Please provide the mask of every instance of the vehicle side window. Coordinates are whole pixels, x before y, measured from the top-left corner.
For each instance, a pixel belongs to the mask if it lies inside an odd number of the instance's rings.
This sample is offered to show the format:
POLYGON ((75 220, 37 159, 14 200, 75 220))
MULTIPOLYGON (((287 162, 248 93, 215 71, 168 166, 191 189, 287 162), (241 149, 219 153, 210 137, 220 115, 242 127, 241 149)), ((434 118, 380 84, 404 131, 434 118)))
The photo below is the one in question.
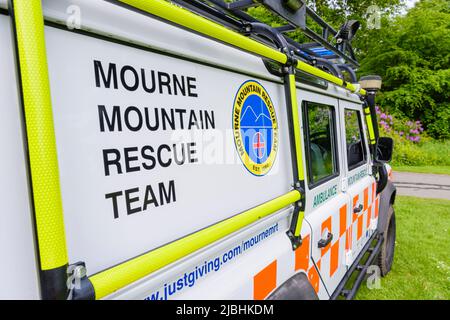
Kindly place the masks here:
POLYGON ((338 175, 338 167, 335 131, 335 110, 333 106, 319 104, 317 103, 305 102, 303 106, 304 110, 303 115, 304 113, 305 143, 307 153, 308 177, 310 187, 313 187, 338 175))
POLYGON ((348 167, 350 170, 365 163, 367 158, 366 157, 366 149, 364 145, 364 138, 360 112, 356 110, 346 109, 344 110, 345 116, 345 121, 346 143, 347 157, 348 167))

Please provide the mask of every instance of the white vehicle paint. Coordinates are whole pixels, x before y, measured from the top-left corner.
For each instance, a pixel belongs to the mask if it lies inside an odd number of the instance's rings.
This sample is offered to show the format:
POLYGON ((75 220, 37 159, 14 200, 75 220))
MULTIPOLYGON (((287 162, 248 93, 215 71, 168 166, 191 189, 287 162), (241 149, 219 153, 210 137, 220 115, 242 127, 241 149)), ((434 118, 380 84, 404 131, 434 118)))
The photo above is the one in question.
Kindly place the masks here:
POLYGON ((28 186, 26 155, 24 151, 23 128, 14 64, 13 45, 9 21, 5 16, 0 15, 0 70, 0 106, 1 110, 0 123, 0 145, 2 150, 0 164, 0 201, 2 205, 0 220, 0 250, 4 258, 0 264, 0 272, 3 284, 0 290, 0 299, 35 299, 39 297, 37 268, 33 232, 33 223, 30 205, 30 192, 28 186))
MULTIPOLYGON (((45 32, 67 246, 70 263, 84 261, 90 276, 228 218, 291 190, 291 169, 287 118, 282 80, 268 71, 260 58, 151 18, 102 1, 74 0, 44 1, 45 32), (240 160, 234 144, 232 123, 234 98, 239 87, 248 80, 258 81, 269 94, 274 106, 278 127, 279 141, 273 166, 266 175, 257 176, 248 171, 240 160), (145 169, 142 147, 169 145, 191 143, 193 162, 180 165, 161 166, 161 162, 151 169, 145 169), (209 122, 204 118, 199 128, 188 128, 189 117, 177 119, 173 129, 147 130, 144 124, 134 131, 140 118, 156 110, 184 110, 180 117, 190 114, 210 116, 209 122), (175 87, 161 87, 150 94, 142 87, 142 76, 137 89, 128 90, 123 85, 134 86, 133 71, 160 72, 183 79, 185 93, 175 94, 175 87), (79 6, 82 15, 80 32, 66 30, 67 8, 71 5, 79 6), (106 88, 106 76, 111 63, 117 68, 118 86, 106 88), (146 205, 143 200, 150 184, 159 202, 146 205), (118 121, 108 129, 108 121, 114 117, 115 105, 122 118, 120 131, 118 121), (104 164, 120 154, 120 164, 104 164), (132 115, 127 129, 126 110, 132 115), (129 155, 129 168, 124 160, 129 155), (160 201, 165 190, 165 201, 160 201)), ((296 273, 306 273, 321 299, 328 299, 374 231, 376 224, 370 157, 357 167, 348 171, 345 138, 344 108, 363 113, 358 95, 331 84, 325 89, 306 84, 296 83, 303 142, 305 138, 303 103, 312 102, 333 106, 338 171, 334 177, 316 186, 308 183, 305 216, 301 234, 305 240, 302 251, 294 251, 286 234, 292 217, 292 207, 282 210, 151 274, 105 297, 111 299, 243 299, 264 298, 296 273), (263 298, 256 286, 262 272, 274 273, 274 285, 263 298), (360 220, 353 220, 353 200, 357 194, 364 202, 366 191, 371 207, 364 205, 360 220), (320 250, 316 245, 329 232, 335 235, 330 245, 320 250), (315 197, 331 189, 333 194, 315 205, 315 197), (359 179, 350 185, 347 180, 364 169, 359 179), (221 261, 220 266, 205 271, 211 261, 221 261), (341 228, 343 207, 345 209, 345 228, 341 228), (358 222, 363 227, 362 236, 358 232, 358 222), (260 236, 254 245, 245 244, 260 236), (348 248, 349 237, 355 247, 348 248)), ((0 122, 0 145, 6 156, 0 158, 0 199, 4 207, 1 214, 0 251, 6 252, 8 264, 0 264, 0 274, 12 275, 0 289, 0 298, 39 298, 37 260, 33 232, 32 195, 28 187, 26 152, 19 99, 9 16, 0 13, 0 69, 7 71, 0 74, 0 100, 2 107, 0 122)), ((0 0, 0 8, 6 8, 6 2, 0 0)), ((365 126, 362 135, 367 143, 365 126)), ((172 157, 166 149, 162 155, 172 157)), ((303 163, 309 163, 304 152, 303 163)))

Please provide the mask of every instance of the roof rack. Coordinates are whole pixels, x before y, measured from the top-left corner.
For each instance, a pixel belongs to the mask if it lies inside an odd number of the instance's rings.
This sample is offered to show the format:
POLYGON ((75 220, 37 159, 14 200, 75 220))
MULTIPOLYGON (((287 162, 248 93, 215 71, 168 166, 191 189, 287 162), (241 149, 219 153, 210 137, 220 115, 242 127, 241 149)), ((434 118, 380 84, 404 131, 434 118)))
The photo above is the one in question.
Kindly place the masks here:
MULTIPOLYGON (((351 40, 359 27, 359 22, 353 20, 346 22, 338 32, 327 23, 301 0, 234 0, 230 1, 218 0, 171 0, 176 4, 205 17, 242 33, 246 33, 249 23, 262 23, 248 14, 245 9, 252 7, 263 6, 288 23, 274 28, 288 43, 297 56, 306 61, 342 78, 342 71, 348 72, 355 83, 356 81, 354 70, 359 67, 351 45, 351 40), (301 44, 288 37, 286 33, 297 30, 301 31, 313 42, 301 44), (316 32, 307 26, 307 19, 312 19, 320 28, 322 32, 316 32), (334 39, 333 43, 329 40, 330 36, 334 39)), ((270 44, 270 39, 258 35, 248 34, 249 36, 270 44)))

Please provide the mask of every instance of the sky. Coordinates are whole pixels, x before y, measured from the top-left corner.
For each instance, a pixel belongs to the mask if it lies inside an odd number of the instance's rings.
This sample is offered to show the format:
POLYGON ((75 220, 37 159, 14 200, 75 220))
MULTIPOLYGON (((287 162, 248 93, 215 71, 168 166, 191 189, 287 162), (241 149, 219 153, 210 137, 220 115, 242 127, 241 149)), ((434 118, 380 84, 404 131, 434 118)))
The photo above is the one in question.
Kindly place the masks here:
POLYGON ((407 9, 408 8, 409 8, 413 7, 416 2, 418 2, 418 0, 406 0, 407 9))
POLYGON ((400 10, 399 14, 401 15, 405 15, 410 8, 414 7, 415 3, 416 3, 421 0, 405 0, 406 5, 406 9, 405 7, 404 9, 400 10))

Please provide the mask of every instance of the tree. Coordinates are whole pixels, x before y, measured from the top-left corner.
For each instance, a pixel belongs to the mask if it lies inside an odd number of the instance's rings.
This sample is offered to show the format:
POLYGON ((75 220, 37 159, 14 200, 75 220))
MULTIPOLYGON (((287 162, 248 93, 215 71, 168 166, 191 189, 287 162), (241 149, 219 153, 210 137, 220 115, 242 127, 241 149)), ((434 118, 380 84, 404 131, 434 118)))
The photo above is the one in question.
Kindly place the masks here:
MULTIPOLYGON (((338 29, 341 24, 350 19, 355 19, 361 22, 361 29, 353 40, 353 47, 361 66, 358 75, 377 74, 383 77, 383 88, 378 101, 383 108, 400 116, 421 120, 430 135, 440 139, 450 139, 450 98, 449 93, 450 73, 449 69, 450 53, 450 0, 422 0, 404 16, 397 13, 404 7, 404 0, 306 0, 307 4, 314 9, 326 21, 338 29), (368 7, 377 6, 381 13, 381 29, 367 29, 368 7)), ((247 9, 249 13, 269 25, 278 26, 286 23, 263 7, 247 9)), ((301 31, 290 32, 289 36, 300 42, 311 42, 301 31)), ((308 27, 319 30, 317 25, 310 21, 308 27)))
POLYGON ((378 101, 383 108, 404 116, 422 120, 428 133, 435 138, 446 139, 450 138, 450 24, 450 0, 422 0, 404 16, 384 20, 381 29, 372 33, 372 39, 366 43, 367 50, 362 56, 359 74, 377 74, 383 77, 383 88, 378 101))
MULTIPOLYGON (((361 24, 361 30, 367 31, 367 22, 370 12, 370 8, 376 7, 385 15, 390 15, 398 12, 403 6, 405 0, 305 0, 307 5, 316 11, 318 15, 337 30, 345 21, 351 19, 358 20, 361 24)), ((268 24, 275 27, 285 24, 283 20, 271 13, 263 7, 258 7, 254 8, 249 8, 248 11, 251 15, 268 24)), ((288 35, 299 41, 309 41, 299 30, 288 35)), ((314 22, 308 20, 307 23, 310 28, 314 30, 318 27, 314 22)), ((358 38, 365 38, 364 33, 359 31, 358 38)))

